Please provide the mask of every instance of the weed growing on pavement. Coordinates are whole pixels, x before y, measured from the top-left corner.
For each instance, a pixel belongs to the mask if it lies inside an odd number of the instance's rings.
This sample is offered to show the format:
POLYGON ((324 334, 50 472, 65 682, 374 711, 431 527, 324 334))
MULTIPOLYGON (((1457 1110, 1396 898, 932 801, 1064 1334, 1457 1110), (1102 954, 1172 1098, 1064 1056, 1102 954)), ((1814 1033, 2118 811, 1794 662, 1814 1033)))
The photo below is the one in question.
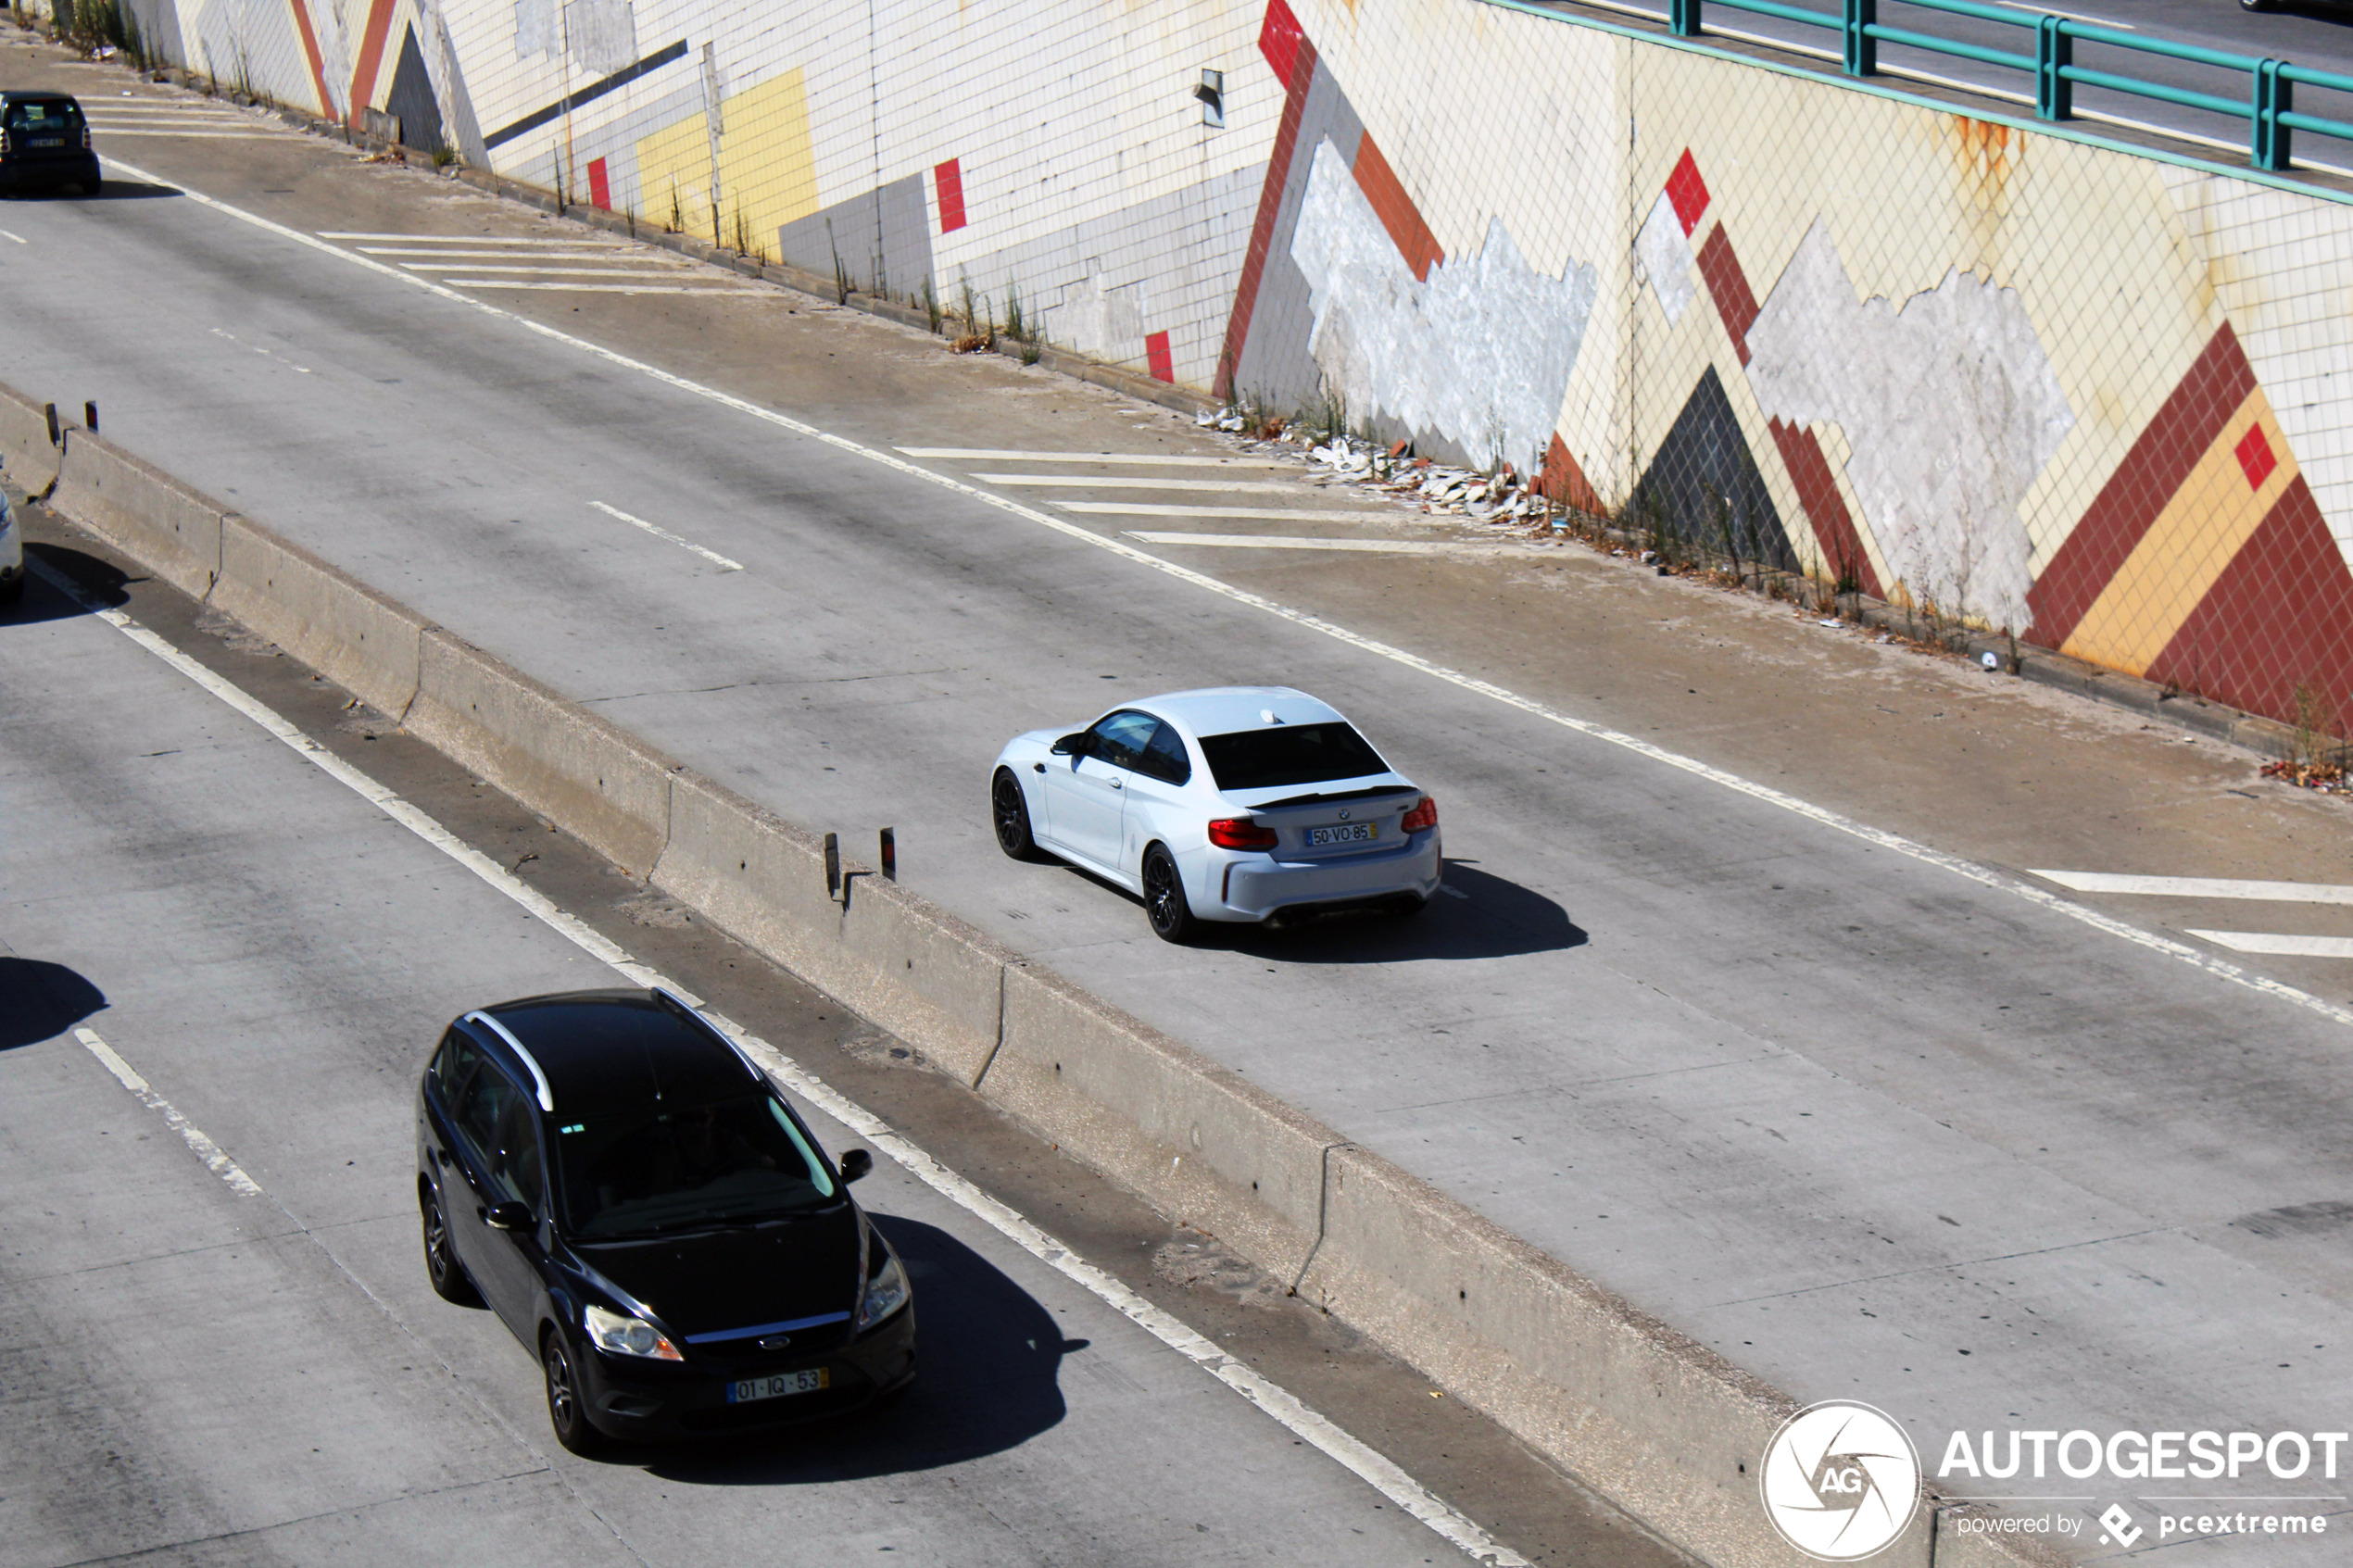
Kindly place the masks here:
POLYGON ((921 299, 931 332, 937 335, 940 333, 943 322, 943 313, 936 293, 932 277, 927 272, 924 281, 921 299))
POLYGON ((670 193, 670 220, 665 231, 673 233, 683 232, 683 215, 678 189, 673 179, 670 193))
POLYGON ((846 306, 850 290, 849 279, 836 241, 831 220, 826 219, 826 230, 832 260, 834 280, 837 305, 846 306))

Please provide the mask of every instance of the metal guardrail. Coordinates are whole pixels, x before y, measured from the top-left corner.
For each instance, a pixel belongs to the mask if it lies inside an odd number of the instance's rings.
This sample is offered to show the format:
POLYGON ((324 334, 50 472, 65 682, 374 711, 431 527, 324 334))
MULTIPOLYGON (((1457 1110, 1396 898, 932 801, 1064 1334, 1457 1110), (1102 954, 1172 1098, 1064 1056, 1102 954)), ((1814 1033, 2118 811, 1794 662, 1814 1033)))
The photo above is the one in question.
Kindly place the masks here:
MULTIPOLYGON (((2249 123, 2249 156, 2254 168, 2282 172, 2291 169, 2293 132, 2303 131, 2353 142, 2353 124, 2300 113, 2293 109, 2293 88, 2298 84, 2353 94, 2353 77, 2128 33, 2059 16, 2026 14, 1969 0, 1899 0, 1919 9, 1966 17, 2033 32, 2033 53, 2007 51, 1881 24, 1878 0, 1843 0, 1838 15, 1773 0, 1712 0, 1715 5, 1841 32, 1843 71, 1858 78, 1878 74, 1878 44, 1892 44, 2029 73, 2034 79, 2037 117, 2056 122, 2073 119, 2073 88, 2079 84, 2245 119, 2249 123), (2074 46, 2079 41, 2246 73, 2249 92, 2243 101, 2074 65, 2074 46)), ((1705 0, 1670 0, 1670 29, 1679 37, 1702 37, 1705 0)))

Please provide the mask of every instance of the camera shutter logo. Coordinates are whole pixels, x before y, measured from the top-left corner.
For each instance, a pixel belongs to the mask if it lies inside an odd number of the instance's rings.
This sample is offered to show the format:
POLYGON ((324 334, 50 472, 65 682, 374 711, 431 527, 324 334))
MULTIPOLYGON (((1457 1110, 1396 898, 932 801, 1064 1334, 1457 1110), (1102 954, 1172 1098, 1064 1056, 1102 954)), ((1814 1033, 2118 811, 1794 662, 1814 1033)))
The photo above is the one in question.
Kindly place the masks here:
POLYGON ((1768 1515, 1785 1541, 1817 1561, 1842 1562, 1868 1558, 1888 1546, 1909 1524, 1919 1505, 1921 1472, 1919 1457, 1906 1433, 1893 1418, 1869 1405, 1835 1400, 1815 1404, 1788 1418, 1768 1444, 1760 1474, 1760 1494, 1768 1515))

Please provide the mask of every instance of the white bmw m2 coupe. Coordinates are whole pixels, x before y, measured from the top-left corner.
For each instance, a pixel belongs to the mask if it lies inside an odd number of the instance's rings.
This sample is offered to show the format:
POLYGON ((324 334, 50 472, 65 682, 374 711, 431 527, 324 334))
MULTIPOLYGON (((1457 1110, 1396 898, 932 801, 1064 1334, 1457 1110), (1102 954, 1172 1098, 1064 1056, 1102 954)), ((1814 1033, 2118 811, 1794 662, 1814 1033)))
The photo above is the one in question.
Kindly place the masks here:
POLYGON ((1202 922, 1275 922, 1346 908, 1416 912, 1441 885, 1441 865, 1436 801, 1389 765, 1338 711, 1304 693, 1284 687, 1227 687, 1170 694, 1115 708, 1081 730, 1038 730, 1013 738, 996 759, 991 784, 992 821, 1000 847, 1014 859, 1057 857, 1140 895, 1154 934, 1170 942, 1185 942, 1202 922))

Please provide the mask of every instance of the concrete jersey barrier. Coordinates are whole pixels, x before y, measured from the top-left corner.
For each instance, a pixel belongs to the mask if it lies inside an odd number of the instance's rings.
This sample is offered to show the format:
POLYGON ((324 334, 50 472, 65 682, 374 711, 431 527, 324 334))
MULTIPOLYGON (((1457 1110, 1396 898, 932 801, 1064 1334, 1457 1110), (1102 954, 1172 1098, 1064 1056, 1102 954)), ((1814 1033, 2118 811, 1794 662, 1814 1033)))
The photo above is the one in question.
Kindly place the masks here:
MULTIPOLYGON (((252 521, 232 512, 78 428, 58 452, 55 508, 312 665, 637 877, 697 908, 711 923, 891 1031, 1034 1131, 1293 1286, 1299 1294, 1363 1331, 1696 1557, 1726 1568, 1792 1568, 1807 1562, 1775 1535, 1757 1499, 1764 1447, 1796 1402, 1432 1187, 1220 1066, 988 938, 913 892, 852 863, 842 893, 828 892, 821 840, 680 763, 252 521)), ((1959 1568, 2065 1561, 2017 1541, 1940 1529, 1941 1510, 1922 1509, 1910 1532, 1873 1560, 1891 1568, 1959 1568)), ((0 452, 19 484, 48 444, 40 407, 0 387, 0 452)))

